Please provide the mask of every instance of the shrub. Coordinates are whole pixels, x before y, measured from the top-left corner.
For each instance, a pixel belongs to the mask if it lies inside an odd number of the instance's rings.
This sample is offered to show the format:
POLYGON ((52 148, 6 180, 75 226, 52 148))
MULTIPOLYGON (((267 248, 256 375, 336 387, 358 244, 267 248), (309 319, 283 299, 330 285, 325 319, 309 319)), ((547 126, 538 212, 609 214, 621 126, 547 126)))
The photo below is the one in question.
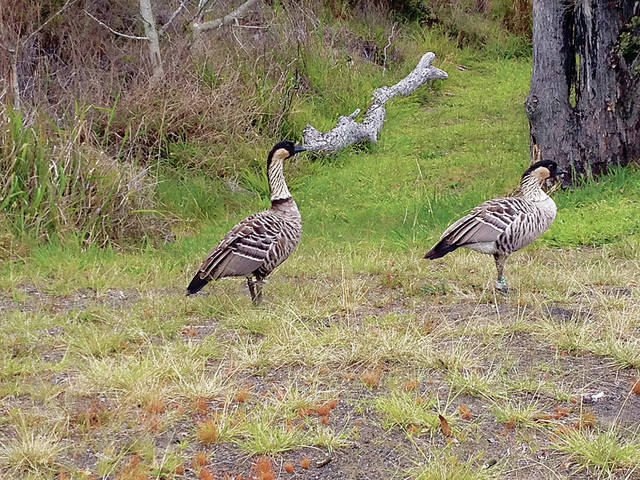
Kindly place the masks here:
POLYGON ((86 244, 95 243, 101 245, 128 235, 143 236, 157 228, 145 223, 145 216, 141 213, 155 208, 152 192, 152 184, 143 172, 126 162, 118 162, 99 150, 85 115, 91 107, 77 109, 74 121, 69 129, 58 128, 39 119, 33 127, 24 126, 21 114, 7 107, 0 121, 0 179, 0 213, 15 234, 29 234, 48 238, 62 232, 78 232, 86 244))

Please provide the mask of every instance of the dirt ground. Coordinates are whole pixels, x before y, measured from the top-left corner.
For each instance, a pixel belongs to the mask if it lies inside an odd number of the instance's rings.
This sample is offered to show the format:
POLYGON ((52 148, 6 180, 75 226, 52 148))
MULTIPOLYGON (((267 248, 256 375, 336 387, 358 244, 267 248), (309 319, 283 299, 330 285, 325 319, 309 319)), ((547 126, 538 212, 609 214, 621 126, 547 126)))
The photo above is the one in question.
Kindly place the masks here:
MULTIPOLYGON (((483 394, 457 393, 448 382, 447 369, 406 367, 402 361, 381 363, 379 373, 382 378, 407 377, 420 378, 414 388, 417 394, 449 401, 447 412, 458 412, 460 405, 472 412, 467 420, 456 414, 452 434, 446 436, 442 428, 385 427, 373 404, 375 398, 389 389, 383 380, 373 389, 360 379, 367 366, 362 364, 351 365, 336 371, 329 368, 315 372, 315 382, 341 394, 326 420, 336 431, 348 432, 348 445, 331 451, 317 447, 300 448, 269 456, 275 478, 339 480, 409 478, 406 472, 414 466, 438 461, 437 455, 450 450, 463 461, 472 459, 479 474, 518 480, 562 478, 573 479, 607 478, 622 479, 640 479, 640 473, 626 467, 605 476, 592 469, 581 469, 567 456, 550 447, 556 432, 565 428, 589 428, 606 430, 612 425, 633 438, 640 427, 640 395, 629 393, 638 377, 635 369, 617 367, 610 358, 583 351, 564 351, 532 334, 515 328, 495 343, 494 364, 508 363, 509 375, 513 377, 539 375, 539 379, 560 385, 573 395, 561 399, 543 390, 519 391, 508 400, 519 405, 536 405, 536 413, 528 424, 498 420, 492 410, 495 399, 483 394), (293 463, 294 473, 284 470, 285 461, 293 463), (303 458, 309 459, 308 469, 300 465, 303 458)), ((404 298, 402 287, 391 292, 393 298, 380 307, 377 298, 389 294, 388 288, 372 287, 363 306, 348 314, 349 323, 396 313, 414 315, 427 332, 445 325, 449 328, 462 327, 472 317, 476 323, 509 328, 523 320, 523 309, 508 300, 447 303, 428 297, 422 302, 404 298)), ((126 313, 150 292, 110 289, 100 294, 88 289, 61 296, 42 292, 32 285, 22 285, 18 299, 0 295, 0 316, 15 310, 58 314, 100 305, 126 313)), ((260 478, 255 469, 256 456, 250 456, 234 442, 203 444, 190 442, 184 452, 189 459, 199 452, 206 453, 214 478, 260 478)), ((272 367, 243 379, 255 403, 263 396, 301 382, 306 368, 297 364, 272 367)), ((100 427, 82 431, 72 424, 79 419, 71 418, 69 443, 85 443, 89 448, 57 460, 65 469, 94 472, 101 454, 98 447, 105 444, 100 427)), ((598 322, 600 313, 582 303, 584 292, 577 292, 569 303, 553 302, 529 311, 527 319, 546 318, 559 323, 576 320, 598 322)), ((188 411, 183 420, 173 423, 170 429, 154 433, 155 448, 161 452, 192 436, 193 425, 207 417, 209 412, 188 411)), ((217 317, 201 318, 192 326, 191 341, 202 341, 212 334, 224 339, 233 336, 234 331, 220 326, 217 317)), ((119 399, 100 394, 96 398, 73 399, 75 411, 95 411, 96 416, 114 406, 119 399)), ((638 296, 633 287, 603 286, 600 293, 617 298, 638 296)), ((5 414, 13 407, 29 408, 31 402, 28 397, 5 397, 1 410, 5 414)), ((183 470, 171 478, 204 478, 198 468, 185 462, 183 470)), ((68 382, 65 372, 41 372, 41 382, 68 382)), ((323 421, 320 416, 293 420, 294 428, 323 421)), ((326 328, 347 320, 337 314, 321 320, 326 328)), ((54 364, 61 360, 63 351, 44 352, 44 359, 54 364)), ((134 429, 117 433, 123 443, 130 442, 135 434, 134 429)), ((0 428, 6 439, 13 435, 11 425, 3 421, 0 428)), ((179 294, 177 288, 154 291, 155 296, 179 294)), ((441 339, 440 348, 461 341, 453 337, 441 339)), ((61 337, 65 334, 58 326, 48 330, 50 336, 61 337)), ((468 341, 477 341, 478 332, 468 334, 468 341)), ((96 478, 93 472, 85 478, 96 478)), ((103 478, 116 478, 114 473, 103 478)), ((208 408, 216 409, 215 401, 208 408)))

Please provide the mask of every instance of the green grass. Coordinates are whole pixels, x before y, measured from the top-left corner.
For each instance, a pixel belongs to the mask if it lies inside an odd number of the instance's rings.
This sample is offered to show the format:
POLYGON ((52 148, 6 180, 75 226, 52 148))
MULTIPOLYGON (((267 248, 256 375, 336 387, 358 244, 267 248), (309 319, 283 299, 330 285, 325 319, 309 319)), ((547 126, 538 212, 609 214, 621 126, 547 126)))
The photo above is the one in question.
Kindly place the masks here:
MULTIPOLYGON (((178 212, 167 218, 177 238, 169 243, 86 248, 80 236, 19 249, 17 243, 3 243, 6 261, 0 265, 0 474, 49 478, 61 473, 122 476, 137 454, 143 467, 155 473, 180 478, 195 477, 194 456, 201 451, 218 464, 248 474, 255 454, 271 454, 276 462, 292 461, 302 479, 320 470, 299 468, 300 457, 320 461, 330 452, 334 460, 323 468, 380 478, 518 478, 548 478, 552 468, 559 478, 571 478, 574 462, 601 479, 611 472, 633 475, 638 445, 621 435, 586 433, 549 436, 583 418, 581 399, 605 390, 607 410, 593 410, 597 425, 623 432, 637 431, 637 404, 629 392, 640 367, 638 340, 640 309, 637 289, 640 246, 637 168, 617 169, 609 176, 557 194, 558 217, 544 237, 510 259, 506 269, 513 291, 505 298, 492 293, 494 267, 491 258, 460 250, 435 263, 423 260, 422 255, 450 222, 483 200, 512 191, 528 161, 528 125, 523 109, 531 67, 526 60, 479 59, 477 52, 454 50, 448 42, 422 32, 413 47, 419 53, 437 39, 444 50, 438 60, 451 78, 388 104, 387 120, 377 145, 351 148, 329 158, 302 156, 286 170, 303 216, 304 232, 300 248, 269 278, 263 308, 252 307, 243 279, 225 279, 206 288, 206 295, 184 297, 184 288, 203 255, 240 218, 266 205, 264 177, 259 170, 238 171, 237 183, 258 195, 238 193, 193 172, 158 187, 165 202, 178 212), (452 438, 443 436, 437 413, 442 413, 454 426, 452 438), (462 404, 470 406, 470 418, 454 413, 462 404), (566 317, 553 313, 558 306, 570 312, 566 317), (552 418, 556 406, 567 414, 552 418), (557 456, 538 456, 552 448, 557 456), (468 70, 454 68, 463 61, 468 70)), ((367 107, 369 88, 401 77, 408 62, 385 77, 361 69, 345 80, 367 77, 344 89, 368 93, 348 96, 329 106, 320 103, 295 110, 295 122, 307 121, 326 128, 343 107, 367 107)))
POLYGON ((627 467, 631 467, 635 470, 640 467, 640 444, 636 441, 628 440, 621 438, 619 432, 612 430, 601 432, 596 432, 588 430, 571 430, 559 435, 553 447, 554 449, 568 453, 577 466, 576 470, 588 469, 597 473, 602 477, 611 475, 615 472, 627 467))
POLYGON ((637 239, 640 233, 640 221, 638 209, 640 202, 640 169, 633 165, 627 168, 617 167, 612 169, 611 173, 596 180, 592 179, 581 182, 578 186, 555 196, 559 209, 568 212, 554 223, 554 228, 546 237, 547 244, 557 246, 572 246, 587 245, 600 246, 613 243, 627 243, 630 238, 637 239))
POLYGON ((425 459, 415 466, 406 471, 406 479, 421 480, 486 480, 494 478, 500 478, 500 472, 495 469, 491 470, 484 470, 482 466, 474 459, 464 460, 459 458, 449 448, 427 453, 423 453, 425 459))
POLYGON ((410 392, 396 391, 387 396, 382 396, 377 398, 374 405, 377 411, 382 415, 384 428, 391 428, 395 426, 400 426, 406 428, 410 426, 418 427, 416 431, 423 429, 428 430, 436 429, 440 424, 438 416, 433 408, 436 403, 435 399, 422 397, 414 392, 410 392))
POLYGON ((381 135, 380 144, 364 152, 354 148, 340 155, 325 169, 306 183, 298 195, 305 214, 305 230, 312 236, 319 231, 338 244, 360 242, 367 239, 393 247, 405 248, 430 239, 459 213, 483 200, 483 193, 489 189, 495 194, 506 194, 512 189, 526 163, 522 148, 527 126, 521 112, 524 95, 513 88, 513 82, 528 82, 529 67, 527 63, 510 62, 503 65, 493 64, 478 66, 476 75, 449 69, 450 77, 444 87, 445 93, 463 86, 469 95, 463 102, 456 95, 449 97, 440 92, 437 106, 431 107, 412 97, 396 101, 387 116, 387 123, 381 135), (501 69, 503 80, 493 84, 501 103, 488 102, 483 76, 494 76, 497 68, 501 69), (326 202, 327 198, 340 198, 341 201, 326 202), (465 174, 472 167, 475 175, 465 174), (481 119, 470 124, 471 117, 481 119), (364 232, 353 226, 365 226, 364 232), (502 171, 500 177, 491 173, 502 171), (394 128, 395 121, 402 122, 394 128))

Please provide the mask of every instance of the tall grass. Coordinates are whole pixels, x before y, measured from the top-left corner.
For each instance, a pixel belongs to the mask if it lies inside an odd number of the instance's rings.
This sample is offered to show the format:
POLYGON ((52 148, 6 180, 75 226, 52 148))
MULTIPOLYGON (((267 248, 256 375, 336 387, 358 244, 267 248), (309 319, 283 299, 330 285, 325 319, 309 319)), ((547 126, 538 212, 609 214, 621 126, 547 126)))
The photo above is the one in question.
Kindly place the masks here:
POLYGON ((30 127, 24 125, 21 113, 7 107, 0 121, 0 197, 0 218, 16 236, 27 235, 48 238, 73 231, 85 243, 103 245, 108 241, 121 239, 125 235, 144 235, 149 226, 144 223, 143 214, 155 208, 153 196, 148 194, 152 186, 144 171, 115 160, 100 151, 87 119, 87 113, 91 107, 82 108, 78 107, 68 129, 64 129, 43 118, 30 127))

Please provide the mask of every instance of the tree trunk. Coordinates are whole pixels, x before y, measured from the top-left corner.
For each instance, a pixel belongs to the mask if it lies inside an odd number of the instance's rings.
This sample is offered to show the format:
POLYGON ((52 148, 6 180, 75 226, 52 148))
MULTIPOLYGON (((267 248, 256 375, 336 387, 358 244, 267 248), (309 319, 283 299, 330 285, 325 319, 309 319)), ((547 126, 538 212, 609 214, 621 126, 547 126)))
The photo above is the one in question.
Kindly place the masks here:
POLYGON ((533 70, 530 93, 524 105, 530 122, 530 144, 532 157, 554 160, 567 169, 573 168, 579 174, 598 174, 611 165, 623 165, 640 160, 640 34, 640 2, 636 0, 533 0, 533 70))
POLYGON ((145 34, 148 39, 149 45, 149 55, 153 71, 153 79, 157 80, 163 77, 164 75, 161 58, 158 34, 150 0, 139 0, 141 16, 144 24, 145 34))

